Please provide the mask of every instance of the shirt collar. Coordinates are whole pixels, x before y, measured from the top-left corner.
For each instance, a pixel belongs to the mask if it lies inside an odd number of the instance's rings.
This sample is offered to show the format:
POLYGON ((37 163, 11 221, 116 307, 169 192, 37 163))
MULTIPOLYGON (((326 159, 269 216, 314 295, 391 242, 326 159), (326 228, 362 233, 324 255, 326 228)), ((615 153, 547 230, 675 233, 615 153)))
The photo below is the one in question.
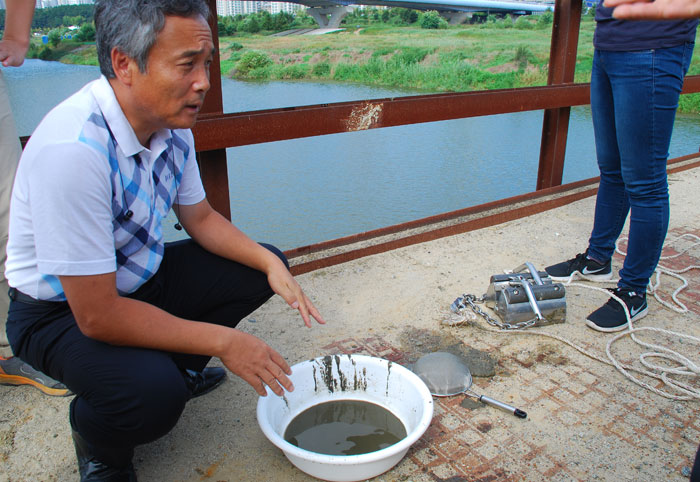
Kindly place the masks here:
POLYGON ((119 147, 126 156, 130 157, 145 151, 159 155, 166 146, 166 139, 171 138, 173 133, 168 129, 161 129, 154 133, 151 139, 150 146, 150 150, 141 145, 132 127, 123 112, 119 104, 112 88, 106 77, 103 74, 94 84, 92 88, 94 96, 106 122, 110 129, 119 147))

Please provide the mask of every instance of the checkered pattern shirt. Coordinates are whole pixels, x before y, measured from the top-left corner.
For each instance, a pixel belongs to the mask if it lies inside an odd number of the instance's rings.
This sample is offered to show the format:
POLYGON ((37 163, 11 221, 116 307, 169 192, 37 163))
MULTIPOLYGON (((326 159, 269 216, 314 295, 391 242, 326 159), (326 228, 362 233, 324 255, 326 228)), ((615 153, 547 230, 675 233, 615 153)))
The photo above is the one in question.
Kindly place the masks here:
POLYGON ((148 150, 141 146, 121 109, 107 80, 102 76, 62 103, 46 116, 32 136, 23 153, 14 186, 10 220, 10 236, 8 244, 7 277, 10 285, 38 299, 59 301, 65 299, 58 275, 90 275, 116 272, 118 291, 122 294, 134 292, 158 270, 164 252, 162 222, 176 200, 181 205, 195 204, 205 197, 194 154, 193 136, 189 130, 160 130, 151 137, 148 150))

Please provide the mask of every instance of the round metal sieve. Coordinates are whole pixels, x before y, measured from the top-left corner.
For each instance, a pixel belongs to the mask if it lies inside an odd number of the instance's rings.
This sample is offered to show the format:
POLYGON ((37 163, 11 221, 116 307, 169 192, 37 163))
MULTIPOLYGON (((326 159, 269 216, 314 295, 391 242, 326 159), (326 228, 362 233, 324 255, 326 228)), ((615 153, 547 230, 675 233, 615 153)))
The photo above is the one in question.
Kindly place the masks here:
POLYGON ((473 381, 471 373, 463 359, 451 353, 445 352, 434 352, 423 356, 414 364, 413 371, 427 386, 432 396, 443 397, 457 395, 462 393, 475 398, 482 402, 509 412, 520 418, 527 418, 526 412, 483 395, 476 394, 470 391, 473 381))

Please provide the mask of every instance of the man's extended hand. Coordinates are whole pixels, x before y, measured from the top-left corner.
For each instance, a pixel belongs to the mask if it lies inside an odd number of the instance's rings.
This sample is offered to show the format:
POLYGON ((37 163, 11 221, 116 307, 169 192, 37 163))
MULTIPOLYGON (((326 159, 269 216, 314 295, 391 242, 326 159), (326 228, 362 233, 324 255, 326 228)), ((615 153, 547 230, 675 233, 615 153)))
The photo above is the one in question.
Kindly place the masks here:
POLYGON ((604 0, 604 7, 614 7, 613 16, 618 19, 635 20, 646 20, 683 19, 696 18, 700 17, 700 0, 604 0))
POLYGON ((226 353, 220 356, 221 361, 235 374, 251 385, 259 395, 266 396, 265 384, 276 394, 282 397, 284 390, 291 391, 295 388, 287 375, 291 375, 291 369, 282 356, 261 340, 251 335, 235 330, 234 338, 226 353))
POLYGON ((268 273, 268 281, 273 291, 282 297, 292 308, 297 309, 300 313, 306 326, 310 328, 312 324, 310 318, 312 317, 320 324, 325 324, 325 321, 311 301, 307 297, 300 286, 283 264, 280 262, 278 267, 268 273))

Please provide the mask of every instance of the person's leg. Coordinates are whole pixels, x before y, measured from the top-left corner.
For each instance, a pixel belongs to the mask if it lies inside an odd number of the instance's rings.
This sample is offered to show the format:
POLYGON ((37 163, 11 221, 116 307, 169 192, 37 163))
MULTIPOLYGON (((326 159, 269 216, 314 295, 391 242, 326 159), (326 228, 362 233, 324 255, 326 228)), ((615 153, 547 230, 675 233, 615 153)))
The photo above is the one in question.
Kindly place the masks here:
POLYGON ((596 330, 606 332, 620 331, 627 326, 627 311, 631 320, 638 320, 647 314, 646 289, 650 278, 657 265, 668 227, 669 217, 669 206, 666 164, 675 113, 681 88, 692 50, 691 44, 671 48, 628 52, 605 52, 606 69, 612 90, 615 129, 620 157, 621 174, 629 201, 631 214, 627 251, 617 288, 613 292, 625 306, 612 299, 587 317, 587 325, 596 330))
POLYGON ((677 47, 637 52, 615 53, 616 60, 610 74, 613 89, 615 124, 622 167, 621 171, 631 208, 629 237, 626 257, 620 275, 619 287, 644 293, 659 259, 669 222, 669 203, 666 165, 674 120, 684 76, 693 48, 683 45, 677 47))
POLYGON ((21 358, 65 383, 77 395, 70 407, 71 428, 78 434, 76 445, 106 466, 108 470, 114 469, 118 472, 130 468, 134 446, 154 441, 170 431, 179 418, 190 395, 181 371, 168 353, 145 349, 114 346, 88 338, 81 333, 67 304, 62 303, 51 306, 32 305, 13 301, 10 306, 8 333, 13 348, 21 358))
MULTIPOLYGON (((265 274, 261 272, 235 262, 224 259, 205 250, 191 240, 184 240, 166 245, 163 261, 156 275, 145 285, 130 296, 153 304, 172 314, 183 318, 235 327, 240 321, 267 301, 274 293, 270 287, 265 274)), ((210 357, 204 356, 171 354, 180 368, 201 371, 209 361, 210 357)), ((284 255, 274 246, 262 244, 272 251, 286 263, 284 255)))
POLYGON ((5 330, 5 325, 9 304, 8 291, 9 287, 5 275, 6 248, 8 237, 9 212, 11 192, 15 174, 21 151, 21 147, 16 129, 6 85, 0 69, 0 174, 0 223, 0 356, 11 356, 5 330))
POLYGON ((600 174, 600 182, 596 200, 593 227, 587 252, 588 256, 602 263, 607 263, 614 253, 615 243, 623 228, 629 209, 629 202, 622 177, 620 154, 615 120, 616 112, 613 97, 613 86, 608 70, 616 65, 610 55, 617 53, 595 50, 591 81, 591 107, 597 158, 600 174))

